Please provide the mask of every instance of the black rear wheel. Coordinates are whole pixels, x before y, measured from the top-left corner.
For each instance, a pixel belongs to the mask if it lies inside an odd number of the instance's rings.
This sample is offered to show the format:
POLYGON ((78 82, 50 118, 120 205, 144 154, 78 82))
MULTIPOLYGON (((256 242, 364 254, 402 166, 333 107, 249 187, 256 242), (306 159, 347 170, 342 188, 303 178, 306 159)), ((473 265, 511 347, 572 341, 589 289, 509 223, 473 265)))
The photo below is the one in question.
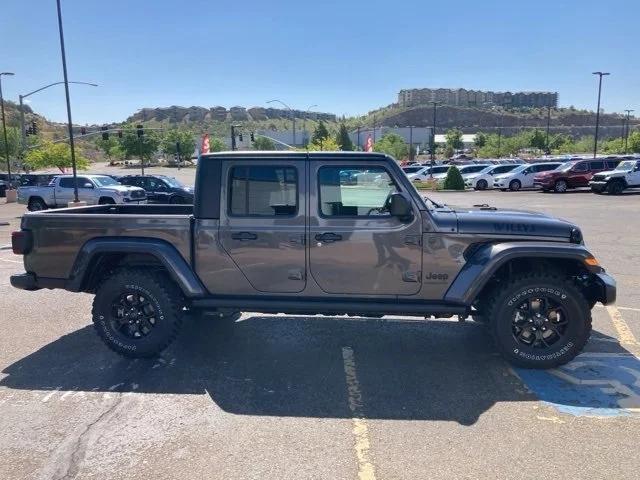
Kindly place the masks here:
POLYGON ((28 205, 28 210, 31 211, 37 211, 46 210, 48 207, 44 201, 40 198, 33 198, 29 200, 28 205))
POLYGON ((489 299, 487 314, 496 344, 500 352, 507 360, 515 365, 526 368, 552 368, 568 362, 581 352, 589 338, 591 330, 591 315, 589 305, 583 294, 575 285, 558 274, 541 273, 519 275, 494 291, 489 299))
POLYGON ((177 336, 182 320, 183 297, 180 291, 170 279, 162 272, 155 272, 141 268, 121 270, 111 275, 98 286, 93 305, 93 320, 97 333, 110 349, 121 355, 134 358, 155 356, 167 347, 177 336))

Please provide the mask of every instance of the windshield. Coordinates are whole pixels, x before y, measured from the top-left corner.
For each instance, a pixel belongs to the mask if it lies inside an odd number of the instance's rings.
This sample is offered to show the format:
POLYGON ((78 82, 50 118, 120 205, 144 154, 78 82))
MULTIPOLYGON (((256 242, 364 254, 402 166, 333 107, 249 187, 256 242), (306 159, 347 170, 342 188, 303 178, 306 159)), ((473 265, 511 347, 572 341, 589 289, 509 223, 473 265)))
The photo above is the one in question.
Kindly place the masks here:
POLYGON ((94 182, 100 187, 118 185, 122 185, 114 179, 110 177, 104 176, 95 176, 97 177, 93 177, 94 182))
POLYGON ((403 171, 408 174, 413 173, 415 173, 423 169, 425 167, 403 167, 403 171))
POLYGON ((183 187, 184 185, 176 179, 172 177, 163 177, 163 180, 170 186, 180 188, 178 187, 183 187))
POLYGON ((624 161, 622 162, 616 166, 615 170, 620 170, 629 171, 634 169, 637 163, 638 162, 632 161, 624 161))

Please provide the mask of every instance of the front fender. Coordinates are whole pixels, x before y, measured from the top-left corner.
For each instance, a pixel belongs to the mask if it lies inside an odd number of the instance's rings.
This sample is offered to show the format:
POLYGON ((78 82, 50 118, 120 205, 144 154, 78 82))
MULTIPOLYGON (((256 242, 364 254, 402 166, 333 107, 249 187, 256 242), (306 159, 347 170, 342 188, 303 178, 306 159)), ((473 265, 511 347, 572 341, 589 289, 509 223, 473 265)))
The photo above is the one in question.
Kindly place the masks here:
POLYGON ((560 259, 570 259, 578 261, 595 274, 603 272, 602 268, 598 266, 590 266, 585 264, 585 260, 594 256, 582 245, 569 243, 551 242, 506 242, 484 245, 475 251, 461 270, 447 291, 444 299, 448 302, 463 304, 470 306, 497 270, 506 263, 512 260, 520 258, 560 259))

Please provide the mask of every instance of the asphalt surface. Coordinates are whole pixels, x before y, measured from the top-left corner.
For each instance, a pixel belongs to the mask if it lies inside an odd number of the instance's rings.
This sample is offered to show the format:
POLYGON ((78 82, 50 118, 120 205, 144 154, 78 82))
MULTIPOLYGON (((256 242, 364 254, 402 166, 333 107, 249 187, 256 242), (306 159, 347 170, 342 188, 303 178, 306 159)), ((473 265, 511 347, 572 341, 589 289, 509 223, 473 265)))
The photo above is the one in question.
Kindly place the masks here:
MULTIPOLYGON (((456 205, 486 204, 543 211, 575 222, 582 227, 587 245, 619 283, 617 308, 594 307, 594 331, 585 353, 564 368, 543 373, 512 369, 496 353, 483 325, 444 319, 426 322, 393 316, 382 319, 274 316, 246 313, 238 322, 220 321, 211 316, 190 317, 177 341, 157 360, 127 361, 106 350, 93 331, 90 318, 92 296, 58 291, 23 292, 9 287, 9 274, 22 271, 21 258, 0 249, 0 479, 98 478, 102 479, 249 478, 343 479, 486 478, 637 478, 640 464, 636 451, 640 437, 640 276, 636 270, 640 253, 640 195, 597 196, 590 193, 546 194, 535 192, 433 193, 434 200, 456 205)), ((0 204, 0 238, 1 248, 24 207, 0 204)))

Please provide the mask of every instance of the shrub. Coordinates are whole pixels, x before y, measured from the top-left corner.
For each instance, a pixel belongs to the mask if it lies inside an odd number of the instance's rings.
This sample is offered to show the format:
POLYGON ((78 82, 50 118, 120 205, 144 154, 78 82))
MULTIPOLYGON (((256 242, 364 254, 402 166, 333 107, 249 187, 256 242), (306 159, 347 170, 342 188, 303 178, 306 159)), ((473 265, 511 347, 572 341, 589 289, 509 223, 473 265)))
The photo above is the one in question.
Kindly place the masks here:
POLYGON ((443 188, 447 190, 464 190, 465 186, 464 181, 461 174, 459 170, 456 166, 451 166, 448 171, 445 179, 443 184, 443 188))

